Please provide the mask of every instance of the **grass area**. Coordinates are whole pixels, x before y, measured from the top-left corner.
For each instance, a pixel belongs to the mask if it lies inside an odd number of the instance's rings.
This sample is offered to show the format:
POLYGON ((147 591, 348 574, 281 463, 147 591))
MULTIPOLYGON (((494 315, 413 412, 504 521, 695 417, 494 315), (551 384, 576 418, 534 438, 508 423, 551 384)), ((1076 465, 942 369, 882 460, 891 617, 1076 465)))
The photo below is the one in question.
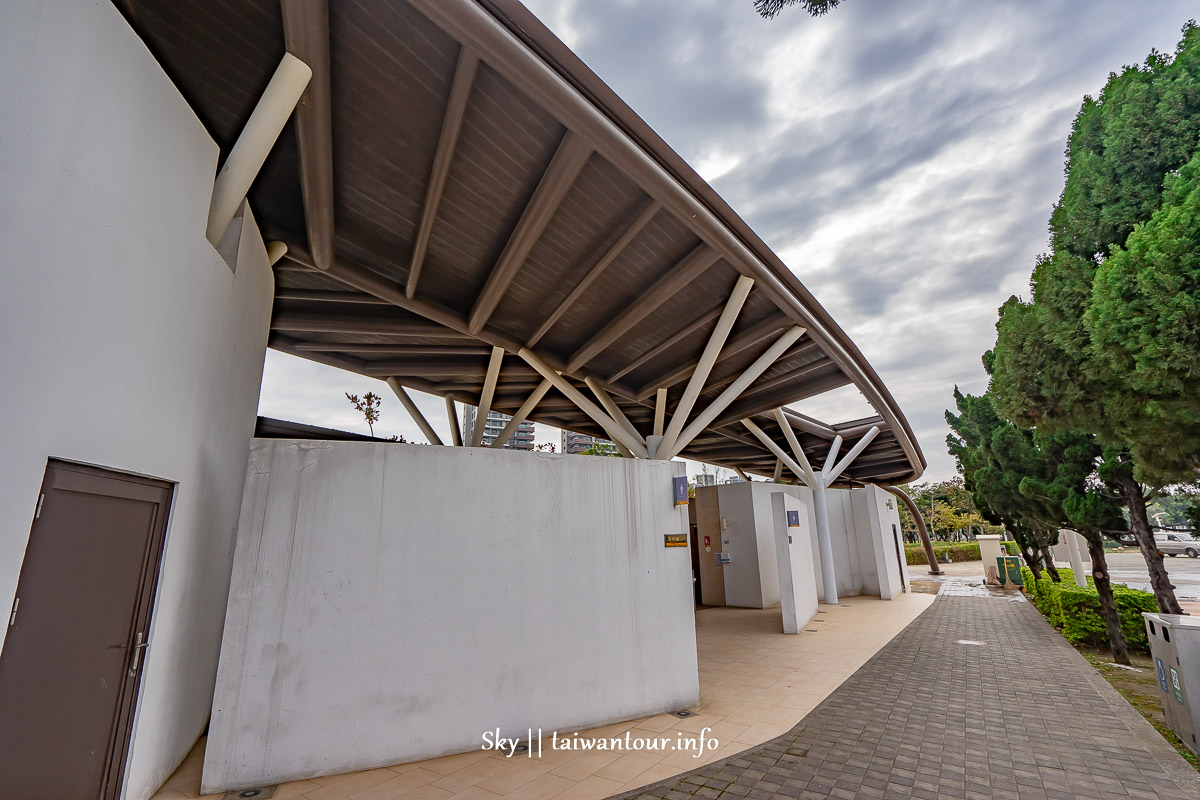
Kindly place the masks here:
POLYGON ((1110 653, 1106 649, 1085 645, 1075 645, 1077 649, 1093 666, 1193 767, 1200 772, 1200 758, 1187 749, 1166 724, 1162 710, 1157 679, 1153 662, 1149 656, 1137 653, 1130 653, 1131 664, 1139 671, 1128 670, 1113 664, 1110 653))

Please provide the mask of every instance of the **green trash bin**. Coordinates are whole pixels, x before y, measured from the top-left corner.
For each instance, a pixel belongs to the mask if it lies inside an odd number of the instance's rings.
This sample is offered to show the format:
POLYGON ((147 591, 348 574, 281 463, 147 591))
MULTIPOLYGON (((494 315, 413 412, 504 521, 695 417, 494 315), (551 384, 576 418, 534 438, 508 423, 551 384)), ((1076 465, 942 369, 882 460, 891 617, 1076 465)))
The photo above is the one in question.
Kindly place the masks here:
POLYGON ((1004 586, 1009 587, 1023 587, 1023 578, 1021 572, 1021 565, 1020 558, 1015 556, 1000 556, 996 559, 999 579, 1004 586))

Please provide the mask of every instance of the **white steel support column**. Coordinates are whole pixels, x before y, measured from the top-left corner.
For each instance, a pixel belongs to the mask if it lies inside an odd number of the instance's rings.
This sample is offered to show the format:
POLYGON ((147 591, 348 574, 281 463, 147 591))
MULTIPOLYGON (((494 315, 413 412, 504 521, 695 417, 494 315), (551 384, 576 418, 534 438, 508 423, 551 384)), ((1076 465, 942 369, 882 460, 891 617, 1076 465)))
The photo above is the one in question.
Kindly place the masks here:
POLYGON ((389 377, 386 382, 400 400, 410 415, 420 428, 430 444, 441 446, 443 443, 432 427, 403 387, 395 377, 389 377))
POLYGON ((460 422, 457 415, 457 408, 455 402, 452 397, 448 396, 445 399, 447 416, 449 421, 452 443, 455 446, 462 446, 463 442, 461 433, 460 422))
POLYGON ((481 447, 486 420, 491 409, 491 404, 498 377, 504 350, 499 347, 493 347, 489 361, 471 438, 470 447, 481 447))
MULTIPOLYGON (((659 452, 659 457, 669 460, 686 448, 697 435, 736 399, 797 340, 804 334, 805 329, 799 326, 793 326, 780 335, 774 343, 748 367, 681 432, 675 440, 669 443, 665 440, 659 452)), ((670 429, 665 438, 669 439, 670 429)), ((671 423, 678 414, 678 409, 671 423)))
MULTIPOLYGON (((824 482, 826 486, 831 485, 840 475, 880 432, 879 426, 873 426, 846 454, 841 460, 835 464, 831 471, 826 466, 824 482)), ((833 456, 826 459, 826 465, 831 461, 833 456)), ((831 446, 831 454, 836 453, 835 449, 831 446)), ((840 437, 835 440, 835 445, 839 443, 840 437)))
POLYGON ((668 390, 664 387, 657 389, 654 420, 653 435, 661 437, 664 433, 665 416, 668 390))
POLYGON ((635 440, 643 441, 641 435, 628 418, 611 397, 595 379, 589 376, 584 379, 584 383, 589 387, 606 412, 635 440))
POLYGON ((644 443, 631 438, 622 427, 598 406, 587 398, 557 372, 543 361, 540 357, 527 348, 522 348, 517 354, 523 359, 586 414, 602 427, 615 444, 633 456, 644 458, 648 458, 648 451, 644 443))
POLYGON ((811 487, 813 496, 823 586, 826 603, 832 605, 839 603, 836 584, 836 574, 834 564, 826 498, 826 489, 822 473, 816 472, 817 484, 811 487))
POLYGON ((775 465, 772 481, 778 484, 781 480, 783 471, 783 459, 777 458, 775 465))
POLYGON ((675 447, 689 415, 721 351, 754 283, 751 278, 742 275, 738 279, 721 315, 692 373, 664 434, 660 451, 674 453, 681 449, 675 447))
POLYGON ((312 71, 305 63, 286 52, 246 123, 215 180, 206 229, 206 236, 213 245, 219 242, 293 111, 312 76, 312 71))
POLYGON ((777 482, 782 478, 782 467, 785 465, 797 475, 804 479, 804 469, 774 442, 749 418, 741 419, 742 424, 772 452, 777 458, 775 474, 773 480, 777 482))
POLYGON ((750 482, 749 476, 739 467, 734 467, 735 472, 742 480, 746 482, 750 482))
POLYGON ((534 390, 496 437, 491 446, 496 447, 502 447, 551 388, 551 382, 544 379, 534 390))
POLYGON ((835 463, 840 449, 843 443, 843 439, 840 435, 836 435, 831 444, 824 462, 822 465, 822 472, 827 475, 835 463))
POLYGON ((788 443, 792 450, 797 462, 803 468, 803 474, 799 476, 810 488, 816 484, 816 478, 811 466, 791 426, 781 408, 776 408, 774 414, 777 422, 780 426, 788 443))

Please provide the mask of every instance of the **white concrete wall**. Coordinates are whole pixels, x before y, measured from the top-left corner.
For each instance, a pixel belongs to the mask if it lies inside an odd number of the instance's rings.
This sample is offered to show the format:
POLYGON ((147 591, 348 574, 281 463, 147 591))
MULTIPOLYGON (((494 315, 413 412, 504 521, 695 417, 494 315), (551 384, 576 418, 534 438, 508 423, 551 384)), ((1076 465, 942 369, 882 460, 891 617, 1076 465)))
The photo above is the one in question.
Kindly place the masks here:
MULTIPOLYGON (((764 575, 774 571, 773 554, 768 564, 760 564, 761 556, 760 540, 765 538, 769 545, 773 540, 773 536, 764 537, 759 528, 762 521, 757 518, 751 483, 716 485, 720 517, 728 526, 720 532, 721 542, 719 550, 730 554, 732 561, 723 565, 724 601, 726 606, 756 608, 771 607, 764 604, 764 575)), ((773 605, 778 605, 778 588, 776 584, 773 605)))
MULTIPOLYGON (((144 671, 124 796, 139 800, 150 796, 189 750, 206 722, 211 701, 248 442, 252 434, 271 306, 272 278, 260 240, 245 248, 235 275, 205 239, 204 231, 218 149, 157 63, 111 3, 104 0, 42 0, 0 3, 0 291, 0 370, 5 388, 0 409, 0 607, 11 605, 47 458, 56 457, 177 481, 144 671)), ((258 238, 252 223, 243 231, 250 241, 258 238)))
POLYGON ((796 634, 815 616, 818 606, 814 577, 816 569, 812 556, 810 533, 807 516, 799 499, 790 493, 775 491, 770 493, 772 527, 774 532, 778 580, 784 634, 796 634), (788 511, 797 511, 797 525, 789 526, 787 516, 788 511))
MULTIPOLYGON (((872 595, 890 599, 907 588, 907 571, 897 558, 893 523, 899 529, 899 517, 894 502, 887 508, 891 495, 874 485, 854 490, 830 489, 826 495, 839 597, 872 595)), ((774 526, 771 509, 771 494, 780 491, 799 500, 811 551, 811 560, 816 566, 812 579, 814 597, 824 597, 812 491, 806 487, 758 482, 720 487, 721 515, 729 519, 729 529, 737 531, 736 541, 743 542, 742 552, 749 552, 750 539, 745 518, 745 495, 751 493, 757 544, 769 543, 770 553, 758 548, 759 563, 755 566, 742 564, 737 574, 743 584, 753 575, 759 580, 758 595, 741 586, 739 597, 762 597, 764 604, 751 607, 773 607, 781 602, 780 575, 774 543, 774 526), (726 497, 736 501, 727 505, 726 497)), ((727 597, 730 571, 732 564, 726 566, 727 597)), ((732 602, 728 605, 751 605, 732 602)))
POLYGON ((685 474, 682 463, 415 445, 259 440, 253 441, 203 779, 204 792, 349 771, 476 749, 486 729, 523 737, 527 729, 570 730, 694 705, 699 697, 690 560, 687 548, 664 548, 664 534, 688 531, 686 507, 673 505, 672 476, 685 474))

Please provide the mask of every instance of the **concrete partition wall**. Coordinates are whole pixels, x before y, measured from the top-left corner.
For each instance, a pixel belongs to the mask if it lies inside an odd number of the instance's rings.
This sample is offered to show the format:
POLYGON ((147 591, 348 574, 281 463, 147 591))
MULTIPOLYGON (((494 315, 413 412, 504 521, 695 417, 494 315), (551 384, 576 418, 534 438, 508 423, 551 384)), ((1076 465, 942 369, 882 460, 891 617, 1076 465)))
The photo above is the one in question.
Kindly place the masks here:
POLYGON ((664 535, 688 531, 686 509, 673 503, 672 477, 684 474, 684 464, 658 461, 395 444, 258 440, 253 441, 203 779, 204 793, 387 765, 480 748, 485 730, 524 737, 528 728, 567 731, 695 705, 699 695, 690 562, 687 547, 664 548, 664 535))
POLYGON ((151 54, 112 3, 69 0, 0 3, 0 225, 0 442, 0 607, 11 606, 48 457, 172 480, 175 486, 126 774, 124 797, 142 800, 154 793, 187 753, 206 724, 211 704, 248 444, 253 431, 272 300, 272 273, 252 219, 246 218, 234 271, 204 237, 219 149, 151 54))
POLYGON ((812 557, 810 529, 803 505, 797 497, 781 491, 771 492, 771 520, 773 524, 784 634, 798 634, 800 630, 818 611, 818 599, 814 589, 814 574, 817 569, 812 557), (789 512, 794 512, 793 518, 788 517, 789 512))

